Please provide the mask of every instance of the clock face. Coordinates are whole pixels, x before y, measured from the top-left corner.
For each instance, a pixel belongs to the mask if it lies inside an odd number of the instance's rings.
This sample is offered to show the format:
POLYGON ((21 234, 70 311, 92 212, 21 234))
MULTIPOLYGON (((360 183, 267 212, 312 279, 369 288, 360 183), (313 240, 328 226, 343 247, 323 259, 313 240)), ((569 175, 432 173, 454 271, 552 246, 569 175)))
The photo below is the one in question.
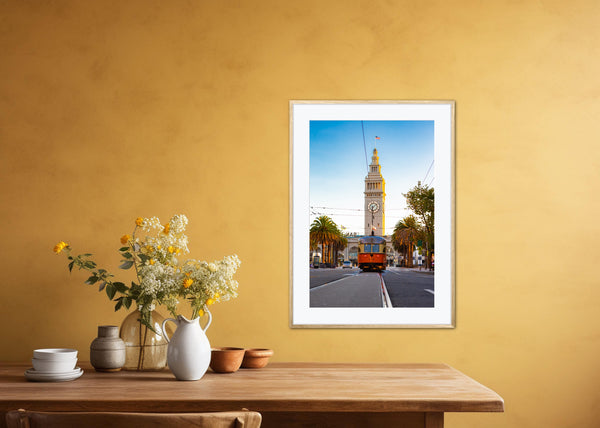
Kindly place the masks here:
POLYGON ((378 211, 379 209, 379 204, 375 201, 373 201, 369 203, 368 207, 369 211, 373 212, 374 213, 378 211))

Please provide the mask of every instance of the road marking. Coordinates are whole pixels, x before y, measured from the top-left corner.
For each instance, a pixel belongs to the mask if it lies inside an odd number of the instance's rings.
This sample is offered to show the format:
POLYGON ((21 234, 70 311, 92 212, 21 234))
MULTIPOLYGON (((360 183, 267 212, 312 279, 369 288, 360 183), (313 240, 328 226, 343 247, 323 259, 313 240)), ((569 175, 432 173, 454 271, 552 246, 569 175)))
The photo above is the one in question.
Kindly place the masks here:
POLYGON ((398 276, 403 276, 398 273, 394 271, 385 270, 387 271, 385 272, 389 272, 394 274, 398 276))
POLYGON ((379 276, 381 282, 382 300, 383 307, 387 307, 391 309, 392 305, 387 289, 383 280, 383 276, 381 273, 379 276))
POLYGON ((330 285, 337 283, 346 279, 348 279, 348 277, 347 277, 323 284, 312 288, 310 288, 310 291, 316 290, 327 286, 330 285))
POLYGON ((434 295, 435 294, 433 290, 427 289, 425 289, 423 290, 434 295))

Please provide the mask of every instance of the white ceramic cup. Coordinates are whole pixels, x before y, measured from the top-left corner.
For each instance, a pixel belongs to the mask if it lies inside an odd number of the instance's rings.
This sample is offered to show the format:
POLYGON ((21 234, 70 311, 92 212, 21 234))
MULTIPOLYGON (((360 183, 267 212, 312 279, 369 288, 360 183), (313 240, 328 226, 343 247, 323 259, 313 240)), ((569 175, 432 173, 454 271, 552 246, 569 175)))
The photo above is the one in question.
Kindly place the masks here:
POLYGON ((55 373, 63 373, 71 371, 74 369, 77 363, 77 358, 73 358, 60 360, 47 360, 35 358, 32 358, 32 363, 35 370, 40 372, 55 373))

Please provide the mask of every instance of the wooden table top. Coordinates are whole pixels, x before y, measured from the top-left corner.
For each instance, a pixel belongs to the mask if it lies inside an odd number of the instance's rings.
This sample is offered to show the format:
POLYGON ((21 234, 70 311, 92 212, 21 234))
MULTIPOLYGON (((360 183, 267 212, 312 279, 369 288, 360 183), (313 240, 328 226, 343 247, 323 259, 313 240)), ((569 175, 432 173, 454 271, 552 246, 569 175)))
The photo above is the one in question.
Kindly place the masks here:
POLYGON ((232 374, 217 374, 209 370, 201 380, 191 382, 177 381, 169 371, 155 372, 141 372, 123 371, 115 373, 97 373, 87 364, 79 364, 86 372, 76 381, 60 382, 28 382, 23 372, 31 366, 24 364, 0 363, 0 412, 20 408, 51 411, 133 411, 160 412, 221 411, 246 407, 255 411, 307 412, 504 412, 503 399, 496 393, 456 370, 444 364, 339 364, 317 363, 272 363, 262 369, 242 369, 232 374))

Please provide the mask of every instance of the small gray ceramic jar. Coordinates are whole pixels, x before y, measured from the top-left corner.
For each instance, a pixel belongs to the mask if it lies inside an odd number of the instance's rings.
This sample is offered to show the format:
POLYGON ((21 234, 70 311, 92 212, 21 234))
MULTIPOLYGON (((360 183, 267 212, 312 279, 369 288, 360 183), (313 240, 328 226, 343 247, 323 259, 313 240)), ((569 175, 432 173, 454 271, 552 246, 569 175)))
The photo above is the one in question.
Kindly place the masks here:
POLYGON ((107 325, 105 326, 98 326, 98 337, 94 339, 90 346, 90 362, 96 371, 104 371, 108 372, 115 371, 119 371, 125 363, 126 353, 125 344, 119 336, 119 327, 107 325))

